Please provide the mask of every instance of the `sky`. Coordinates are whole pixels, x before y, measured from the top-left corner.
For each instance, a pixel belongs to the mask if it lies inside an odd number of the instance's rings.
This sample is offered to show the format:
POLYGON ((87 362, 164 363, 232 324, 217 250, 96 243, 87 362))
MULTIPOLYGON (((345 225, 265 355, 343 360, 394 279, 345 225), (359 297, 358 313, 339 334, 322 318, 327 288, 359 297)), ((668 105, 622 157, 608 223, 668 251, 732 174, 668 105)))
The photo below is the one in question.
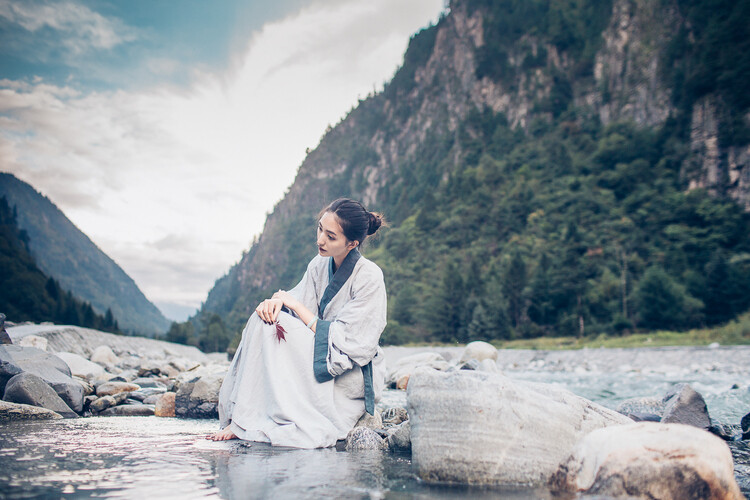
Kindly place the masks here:
POLYGON ((10 172, 50 198, 69 218, 134 279, 145 295, 172 319, 182 320, 203 302, 216 279, 225 274, 262 230, 265 218, 290 184, 307 151, 317 146, 327 126, 337 124, 360 100, 383 87, 401 63, 411 35, 436 22, 446 8, 445 0, 132 0, 124 1, 46 0, 0 0, 0 171, 10 172))

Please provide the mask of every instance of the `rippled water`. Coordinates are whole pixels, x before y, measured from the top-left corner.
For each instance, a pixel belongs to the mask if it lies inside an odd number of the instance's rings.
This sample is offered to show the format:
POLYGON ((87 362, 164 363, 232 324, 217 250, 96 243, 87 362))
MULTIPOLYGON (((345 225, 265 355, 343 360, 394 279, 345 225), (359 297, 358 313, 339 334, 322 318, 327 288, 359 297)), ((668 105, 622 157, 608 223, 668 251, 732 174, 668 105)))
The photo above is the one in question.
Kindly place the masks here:
MULTIPOLYGON (((0 437, 0 498, 206 498, 437 498, 551 498, 544 490, 455 487, 425 485, 412 474, 410 456, 389 453, 283 449, 257 444, 247 446, 237 442, 213 443, 202 438, 217 428, 217 422, 150 417, 97 417, 85 419, 14 423, 2 425, 0 437)), ((704 374, 678 373, 588 373, 517 370, 506 373, 513 378, 552 383, 612 408, 624 399, 639 396, 662 396, 674 382, 688 382, 706 398, 712 418, 725 423, 737 424, 742 416, 750 410, 750 392, 747 380, 737 379, 737 374, 720 372, 704 374)), ((750 449, 747 442, 731 442, 736 474, 744 495, 750 495, 750 449)), ((380 407, 405 404, 405 392, 387 390, 380 407)))

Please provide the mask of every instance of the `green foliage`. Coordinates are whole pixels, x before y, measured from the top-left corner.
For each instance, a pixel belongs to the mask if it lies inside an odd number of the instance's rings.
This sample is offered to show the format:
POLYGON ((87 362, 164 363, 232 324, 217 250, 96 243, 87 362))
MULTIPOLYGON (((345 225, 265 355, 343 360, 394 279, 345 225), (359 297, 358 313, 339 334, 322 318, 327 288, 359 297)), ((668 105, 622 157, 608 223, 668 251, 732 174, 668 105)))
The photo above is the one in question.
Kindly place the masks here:
POLYGON ((110 308, 104 316, 97 314, 89 303, 78 299, 71 292, 63 290, 55 279, 47 277, 37 266, 29 251, 30 238, 26 232, 18 228, 16 208, 11 209, 3 195, 0 199, 0 312, 5 313, 9 320, 17 322, 25 321, 44 322, 51 322, 81 326, 116 333, 121 332, 110 308))

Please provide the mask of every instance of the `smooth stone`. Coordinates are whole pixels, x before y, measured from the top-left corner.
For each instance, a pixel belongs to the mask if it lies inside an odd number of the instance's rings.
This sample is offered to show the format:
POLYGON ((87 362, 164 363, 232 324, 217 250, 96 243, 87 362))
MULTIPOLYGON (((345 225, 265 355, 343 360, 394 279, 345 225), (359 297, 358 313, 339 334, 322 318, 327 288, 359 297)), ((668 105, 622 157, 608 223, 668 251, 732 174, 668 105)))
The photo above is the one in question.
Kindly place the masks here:
POLYGON ((376 430, 383 428, 383 423, 381 415, 379 411, 376 408, 374 411, 374 415, 369 415, 371 414, 365 412, 355 425, 354 428, 360 427, 364 427, 376 430))
POLYGON ((391 407, 384 410, 381 416, 384 426, 394 426, 399 424, 409 419, 406 408, 400 407, 391 407))
MULTIPOLYGON (((151 395, 143 399, 133 398, 132 399, 139 401, 144 404, 149 404, 156 405, 157 401, 159 401, 163 395, 163 393, 159 394, 157 394, 151 395)), ((134 393, 131 393, 131 397, 132 395, 134 393)))
POLYGON ((147 398, 153 396, 162 394, 168 391, 166 388, 146 387, 140 389, 136 391, 130 392, 130 397, 136 399, 143 401, 147 398))
POLYGON ((405 377, 406 383, 402 384, 405 388, 409 375, 417 368, 423 366, 427 366, 441 371, 448 370, 451 366, 449 362, 440 354, 433 352, 425 352, 403 357, 395 362, 389 370, 386 379, 386 386, 393 386, 400 383, 405 377))
POLYGON ((159 381, 153 378, 141 377, 132 380, 131 383, 139 385, 142 388, 161 388, 166 389, 166 385, 159 381))
POLYGON ((118 405, 114 397, 109 395, 107 395, 98 398, 90 404, 90 409, 93 411, 100 412, 110 407, 118 405))
POLYGON ((716 499, 739 500, 743 498, 735 479, 732 455, 725 442, 709 433, 692 426, 680 424, 661 424, 644 422, 598 429, 583 437, 566 460, 562 462, 550 482, 552 490, 559 493, 594 495, 606 498, 640 498, 681 500, 686 499, 716 499))
POLYGON ((666 405, 662 398, 644 397, 639 398, 633 398, 622 401, 616 408, 616 411, 626 416, 637 415, 657 415, 659 419, 663 416, 665 407, 666 405))
POLYGON ((35 335, 26 335, 18 341, 15 345, 23 347, 30 347, 46 351, 48 346, 48 340, 43 337, 35 335))
POLYGON ((697 393, 689 384, 677 384, 668 393, 664 398, 666 405, 662 419, 662 423, 677 423, 691 425, 706 430, 711 426, 711 423, 706 403, 702 396, 697 393))
POLYGON ((10 402, 0 400, 0 423, 5 423, 13 421, 33 420, 54 419, 59 419, 63 418, 60 414, 48 409, 31 405, 10 402))
POLYGON ((467 344, 461 356, 459 363, 464 363, 471 359, 474 359, 480 362, 486 359, 497 361, 498 355, 497 349, 492 345, 486 342, 480 341, 474 341, 467 344))
POLYGON ((456 371, 445 373, 421 367, 412 374, 407 392, 407 406, 411 427, 412 464, 418 476, 426 482, 468 483, 472 484, 543 485, 556 470, 559 463, 569 455, 571 449, 582 436, 595 429, 611 425, 632 423, 627 417, 552 385, 517 381, 500 374, 472 371, 456 371))
POLYGON ((105 371, 101 365, 90 361, 80 355, 68 352, 60 352, 55 354, 67 364, 73 376, 77 376, 87 380, 93 380, 100 376, 104 375, 105 371))
POLYGON ((358 427, 351 430, 346 437, 346 443, 345 447, 346 451, 379 450, 387 450, 387 445, 384 439, 376 432, 372 429, 365 427, 358 427))
POLYGON ((395 388, 399 390, 407 390, 410 377, 410 376, 411 375, 407 374, 398 378, 395 385, 395 388))
POLYGON ((86 380, 74 375, 72 378, 77 382, 83 387, 83 391, 84 397, 88 396, 95 393, 95 387, 90 383, 86 380))
POLYGON ((480 363, 478 360, 472 358, 467 360, 460 363, 458 367, 461 370, 475 370, 479 369, 480 363))
POLYGON ((479 364, 478 371, 482 371, 492 373, 500 373, 500 369, 498 368, 496 360, 488 359, 483 359, 479 364))
POLYGON ((388 430, 388 434, 386 440, 387 445, 391 451, 411 451, 411 423, 407 420, 389 429, 388 430))
POLYGON ((122 403, 122 404, 129 405, 144 405, 145 403, 139 400, 130 398, 125 398, 122 403))
POLYGON ((96 348, 93 351, 90 358, 91 361, 97 363, 107 366, 113 366, 119 363, 120 361, 119 357, 115 354, 109 346, 101 345, 96 348))
POLYGON ((76 412, 81 412, 83 408, 84 387, 72 378, 68 365, 59 357, 36 348, 11 345, 6 346, 0 346, 0 379, 7 381, 10 377, 6 376, 12 373, 26 372, 31 373, 43 379, 48 385, 52 387, 69 408, 76 412))
POLYGON ((172 392, 168 392, 163 394, 159 396, 153 396, 159 398, 155 405, 155 415, 158 417, 175 417, 175 401, 176 393, 172 392))
POLYGON ((5 388, 3 399, 9 402, 30 405, 45 408, 61 415, 66 418, 76 418, 78 416, 57 393, 54 389, 47 384, 41 377, 29 372, 25 372, 12 377, 8 382, 5 388))
POLYGON ((139 390, 141 388, 137 385, 125 382, 107 382, 98 386, 95 393, 99 396, 112 395, 124 392, 130 392, 139 390))
POLYGON ((137 405, 121 405, 108 408, 99 414, 101 416, 154 416, 154 406, 150 405, 139 404, 137 405))

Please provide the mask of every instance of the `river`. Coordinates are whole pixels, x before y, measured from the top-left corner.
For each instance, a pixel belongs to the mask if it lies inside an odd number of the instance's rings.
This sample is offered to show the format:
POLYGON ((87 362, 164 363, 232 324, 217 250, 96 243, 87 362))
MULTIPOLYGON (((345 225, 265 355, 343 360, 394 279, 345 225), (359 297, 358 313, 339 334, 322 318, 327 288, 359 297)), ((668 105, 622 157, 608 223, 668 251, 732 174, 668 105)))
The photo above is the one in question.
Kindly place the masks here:
MULTIPOLYGON (((481 488, 426 485, 413 475, 409 454, 282 449, 258 444, 248 446, 238 442, 213 443, 203 437, 217 428, 217 422, 150 417, 94 417, 69 420, 12 423, 3 425, 0 437, 0 498, 361 498, 506 498, 511 499, 551 498, 547 490, 481 488)), ((735 425, 750 409, 749 348, 668 348, 664 349, 563 351, 559 352, 501 351, 498 365, 512 378, 553 383, 613 409, 623 399, 638 396, 662 396, 674 382, 688 382, 705 397, 712 419, 735 425)), ((729 442, 735 461, 735 472, 743 494, 750 495, 750 450, 746 442, 729 442)), ((404 391, 387 390, 380 407, 405 404, 404 391)), ((389 361, 415 351, 393 349, 386 354, 389 361)), ((442 349, 449 358, 460 352, 460 348, 442 349)))

